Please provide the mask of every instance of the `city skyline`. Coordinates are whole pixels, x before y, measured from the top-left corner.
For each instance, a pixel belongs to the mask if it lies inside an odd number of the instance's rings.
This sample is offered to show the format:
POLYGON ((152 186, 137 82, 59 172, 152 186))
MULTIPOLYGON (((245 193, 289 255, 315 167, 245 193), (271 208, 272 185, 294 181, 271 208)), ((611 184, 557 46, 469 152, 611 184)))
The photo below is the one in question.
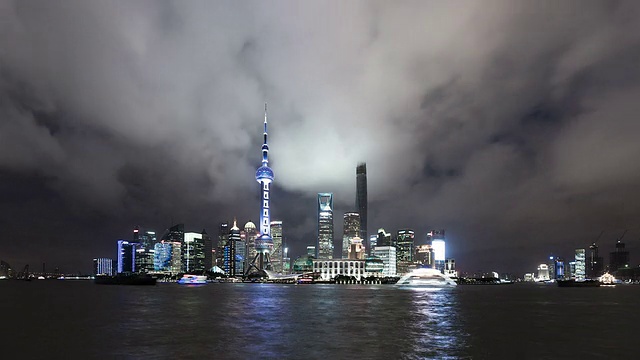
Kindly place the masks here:
POLYGON ((347 4, 305 3, 294 10, 287 4, 236 3, 184 4, 178 7, 171 3, 112 4, 69 1, 65 4, 6 2, 0 8, 3 17, 0 62, 0 220, 5 235, 0 242, 0 258, 16 268, 44 263, 72 272, 91 270, 93 258, 113 257, 115 240, 127 239, 136 224, 161 234, 180 222, 192 230, 208 229, 210 233, 235 217, 260 223, 255 169, 261 163, 255 149, 260 143, 262 103, 270 103, 270 167, 279 175, 271 190, 272 219, 281 219, 293 259, 317 241, 317 193, 333 193, 333 245, 340 248, 343 213, 362 211, 355 203, 358 164, 366 163, 366 222, 369 236, 382 227, 392 234, 401 229, 413 229, 418 244, 430 229, 447 229, 447 251, 461 269, 521 273, 533 270, 553 253, 570 259, 575 249, 588 248, 595 240, 606 260, 624 229, 632 266, 638 265, 640 249, 640 172, 634 164, 640 145, 633 135, 640 131, 637 120, 640 74, 636 62, 640 39, 639 6, 632 2, 494 3, 416 3, 409 7, 380 3, 356 2, 347 4))

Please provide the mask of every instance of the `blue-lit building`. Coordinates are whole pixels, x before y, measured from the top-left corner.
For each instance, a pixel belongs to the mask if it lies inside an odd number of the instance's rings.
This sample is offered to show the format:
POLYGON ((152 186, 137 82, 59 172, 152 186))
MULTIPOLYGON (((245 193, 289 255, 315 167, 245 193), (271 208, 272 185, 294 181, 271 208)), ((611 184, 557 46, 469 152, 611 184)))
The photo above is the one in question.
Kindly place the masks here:
POLYGON ((137 243, 130 242, 126 240, 117 240, 117 273, 130 272, 135 272, 135 253, 136 255, 135 248, 136 250, 135 244, 137 243))
POLYGON ((271 265, 270 255, 273 251, 274 245, 271 235, 270 196, 270 185, 274 179, 274 175, 273 171, 268 165, 269 162, 268 157, 269 151, 267 125, 267 105, 265 104, 263 143, 261 148, 262 156, 262 164, 257 170, 255 175, 256 181, 260 184, 261 198, 261 203, 260 222, 258 226, 260 232, 255 241, 256 254, 251 261, 244 275, 249 275, 250 272, 254 271, 262 275, 263 270, 272 270, 271 265))
POLYGON ((171 242, 167 242, 163 241, 156 243, 154 247, 154 256, 153 261, 154 267, 154 271, 163 272, 171 272, 171 264, 173 249, 172 251, 173 245, 171 242))

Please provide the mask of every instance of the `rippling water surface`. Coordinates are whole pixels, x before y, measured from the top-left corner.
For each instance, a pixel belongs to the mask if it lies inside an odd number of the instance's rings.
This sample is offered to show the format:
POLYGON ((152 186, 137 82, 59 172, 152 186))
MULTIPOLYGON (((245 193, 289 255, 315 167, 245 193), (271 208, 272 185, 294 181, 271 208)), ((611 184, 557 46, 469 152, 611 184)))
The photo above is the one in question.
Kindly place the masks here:
POLYGON ((498 286, 460 286, 454 289, 434 290, 399 289, 389 285, 290 285, 268 284, 210 284, 203 286, 183 286, 175 284, 160 284, 154 287, 102 286, 85 281, 5 281, 0 284, 0 307, 3 312, 1 317, 0 350, 7 358, 40 359, 48 358, 81 359, 97 358, 142 359, 246 359, 250 358, 315 359, 576 359, 634 359, 636 355, 637 331, 640 327, 640 286, 619 286, 615 288, 558 288, 554 286, 521 284, 498 286))

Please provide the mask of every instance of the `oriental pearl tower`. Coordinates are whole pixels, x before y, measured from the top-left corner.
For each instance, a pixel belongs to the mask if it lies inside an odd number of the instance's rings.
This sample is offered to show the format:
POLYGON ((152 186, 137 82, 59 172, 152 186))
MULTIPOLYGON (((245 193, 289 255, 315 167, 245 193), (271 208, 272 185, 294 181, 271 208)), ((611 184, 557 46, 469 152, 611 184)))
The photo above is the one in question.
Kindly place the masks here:
POLYGON ((265 275, 264 270, 271 270, 270 254, 274 246, 270 231, 270 185, 274 179, 274 174, 272 170, 268 165, 268 155, 269 149, 267 141, 267 106, 265 102, 264 129, 262 150, 262 165, 256 170, 256 179, 261 188, 261 208, 259 228, 259 234, 255 241, 255 246, 257 253, 251 262, 245 275, 252 273, 257 273, 261 275, 265 275))

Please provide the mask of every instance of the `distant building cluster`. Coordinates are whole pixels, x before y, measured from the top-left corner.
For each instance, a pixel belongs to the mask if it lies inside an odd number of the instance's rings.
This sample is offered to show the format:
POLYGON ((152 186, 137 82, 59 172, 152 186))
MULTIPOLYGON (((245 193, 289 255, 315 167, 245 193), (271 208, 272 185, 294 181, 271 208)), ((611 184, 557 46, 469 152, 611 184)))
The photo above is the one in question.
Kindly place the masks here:
POLYGON ((609 254, 609 262, 605 263, 604 257, 602 256, 598 245, 594 241, 589 247, 575 249, 573 256, 567 261, 563 257, 551 255, 547 263, 541 263, 538 267, 536 273, 527 273, 524 277, 525 281, 546 281, 574 279, 579 281, 593 279, 598 279, 604 275, 609 274, 620 280, 632 280, 636 281, 640 276, 640 272, 637 267, 630 267, 630 262, 629 251, 625 249, 625 243, 621 242, 624 234, 615 242, 613 250, 609 254))
POLYGON ((329 281, 338 278, 349 278, 360 282, 362 278, 375 277, 399 277, 418 267, 431 267, 453 276, 457 275, 455 268, 455 260, 446 258, 445 230, 431 230, 422 240, 416 240, 414 229, 401 229, 392 234, 380 228, 377 233, 367 238, 367 175, 365 163, 359 163, 356 168, 356 210, 343 213, 343 232, 341 241, 342 247, 339 258, 334 258, 334 202, 333 193, 317 193, 317 236, 315 245, 308 245, 306 255, 297 259, 293 267, 296 272, 312 271, 322 280, 329 281))
POLYGON ((430 267, 455 276, 455 261, 445 257, 445 230, 431 230, 422 241, 417 241, 413 229, 401 229, 392 235, 380 227, 376 235, 367 236, 367 172, 365 162, 356 166, 356 210, 344 213, 341 255, 335 260, 334 203, 333 192, 317 193, 317 235, 315 244, 307 246, 307 254, 298 258, 292 266, 283 235, 283 221, 271 221, 270 186, 274 179, 274 172, 268 165, 267 109, 265 103, 263 142, 261 147, 262 163, 255 175, 261 189, 259 225, 249 221, 240 229, 235 219, 232 226, 227 222, 220 223, 216 245, 205 230, 198 232, 185 232, 183 224, 172 225, 158 240, 154 231, 143 231, 138 227, 134 228, 132 239, 117 240, 117 259, 99 258, 94 259, 94 271, 96 275, 110 275, 118 273, 152 273, 172 276, 184 273, 216 273, 231 277, 266 276, 270 272, 275 274, 312 273, 317 278, 332 281, 339 277, 358 281, 367 277, 399 277, 418 267, 430 267))

